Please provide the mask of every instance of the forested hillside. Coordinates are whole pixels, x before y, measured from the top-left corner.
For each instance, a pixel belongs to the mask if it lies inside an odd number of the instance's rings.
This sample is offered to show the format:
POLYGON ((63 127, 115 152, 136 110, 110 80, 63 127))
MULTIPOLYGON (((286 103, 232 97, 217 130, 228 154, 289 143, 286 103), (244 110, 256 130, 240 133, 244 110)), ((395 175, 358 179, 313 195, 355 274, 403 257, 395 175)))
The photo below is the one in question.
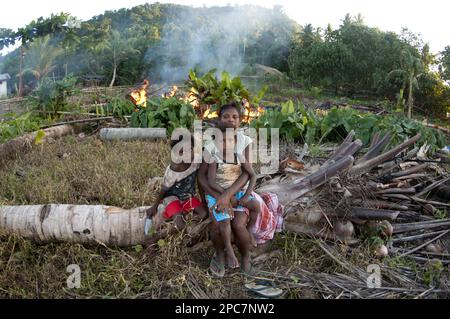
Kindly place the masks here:
MULTIPOLYGON (((439 54, 432 54, 425 40, 405 29, 399 34, 383 31, 365 24, 362 17, 344 16, 340 28, 334 29, 324 21, 322 26, 300 25, 289 18, 280 6, 270 9, 254 6, 205 7, 199 8, 177 5, 155 3, 114 11, 108 11, 87 21, 79 21, 71 16, 63 31, 42 32, 21 43, 24 53, 23 72, 25 91, 30 91, 48 76, 58 80, 72 73, 82 84, 123 85, 135 84, 146 78, 153 82, 175 82, 186 79, 186 75, 191 68, 204 72, 216 67, 220 71, 225 70, 235 75, 252 73, 252 66, 256 63, 273 67, 283 72, 299 85, 306 88, 316 87, 327 90, 336 95, 353 96, 361 94, 372 98, 387 98, 401 105, 414 105, 426 112, 430 112, 439 117, 445 117, 450 97, 450 89, 444 82, 449 80, 450 47, 439 54)), ((20 66, 20 48, 4 57, 0 57, 0 73, 11 74, 10 86, 13 92, 18 89, 20 66)), ((0 29, 0 46, 9 43, 4 39, 13 34, 13 30, 0 29)), ((25 32, 33 26, 39 29, 39 23, 34 22, 24 28, 25 32)))

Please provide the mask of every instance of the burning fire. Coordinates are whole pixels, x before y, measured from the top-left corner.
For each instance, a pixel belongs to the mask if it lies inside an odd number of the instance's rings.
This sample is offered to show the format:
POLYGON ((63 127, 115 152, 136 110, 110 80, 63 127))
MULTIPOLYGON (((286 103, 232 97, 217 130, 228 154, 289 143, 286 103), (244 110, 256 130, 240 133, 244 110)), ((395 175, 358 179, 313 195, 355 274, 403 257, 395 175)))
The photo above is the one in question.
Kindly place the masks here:
POLYGON ((167 93, 163 93, 162 96, 164 98, 170 98, 175 96, 178 91, 178 86, 174 85, 171 91, 167 93))
POLYGON ((244 99, 243 102, 244 109, 243 116, 243 120, 246 124, 250 123, 250 121, 256 118, 257 118, 264 113, 264 108, 263 108, 260 106, 252 106, 248 101, 244 99))
MULTIPOLYGON (((244 99, 243 102, 243 108, 244 108, 242 116, 243 118, 243 122, 247 124, 252 120, 259 117, 260 115, 264 113, 264 109, 262 107, 258 106, 252 106, 248 101, 244 99)), ((211 108, 208 108, 203 112, 202 119, 207 119, 216 118, 219 116, 218 115, 217 111, 212 111, 211 108)))
POLYGON ((193 109, 197 109, 200 107, 200 103, 198 101, 197 97, 195 93, 195 89, 193 88, 191 88, 187 93, 185 97, 181 99, 186 103, 190 104, 195 108, 193 109))
POLYGON ((203 119, 207 118, 205 119, 217 118, 218 116, 218 115, 217 111, 212 111, 211 108, 209 108, 203 113, 202 118, 203 119))
MULTIPOLYGON (((204 105, 200 104, 198 97, 194 88, 188 90, 185 96, 179 99, 185 102, 192 105, 197 114, 203 119, 212 119, 218 117, 218 112, 211 109, 211 105, 204 105)), ((247 124, 252 120, 259 117, 260 115, 264 113, 264 108, 258 106, 254 106, 249 103, 245 98, 243 104, 244 111, 243 112, 243 122, 247 124)), ((174 86, 171 92, 161 95, 165 98, 169 98, 175 96, 178 91, 178 86, 174 86)))
POLYGON ((133 103, 137 106, 139 106, 145 108, 146 106, 147 98, 147 94, 146 90, 149 84, 149 82, 146 78, 143 83, 139 88, 135 90, 130 93, 130 98, 133 103))

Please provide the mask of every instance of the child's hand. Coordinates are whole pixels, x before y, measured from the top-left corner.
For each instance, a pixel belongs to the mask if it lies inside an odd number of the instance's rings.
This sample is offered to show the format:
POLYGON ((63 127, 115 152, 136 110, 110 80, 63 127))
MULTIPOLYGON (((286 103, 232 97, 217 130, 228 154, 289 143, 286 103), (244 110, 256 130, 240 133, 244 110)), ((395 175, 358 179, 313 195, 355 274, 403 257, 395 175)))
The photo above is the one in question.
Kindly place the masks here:
POLYGON ((250 195, 246 195, 239 200, 239 204, 240 206, 244 206, 245 207, 248 203, 250 200, 250 195))
POLYGON ((234 207, 238 206, 238 204, 239 204, 237 199, 233 196, 232 198, 231 196, 230 202, 233 208, 234 207))
POLYGON ((150 218, 156 215, 157 211, 157 207, 155 206, 153 206, 147 210, 147 216, 150 218))
POLYGON ((231 199, 225 196, 220 196, 217 200, 217 201, 213 208, 220 212, 223 212, 228 214, 231 216, 233 215, 234 217, 233 209, 230 201, 231 199))

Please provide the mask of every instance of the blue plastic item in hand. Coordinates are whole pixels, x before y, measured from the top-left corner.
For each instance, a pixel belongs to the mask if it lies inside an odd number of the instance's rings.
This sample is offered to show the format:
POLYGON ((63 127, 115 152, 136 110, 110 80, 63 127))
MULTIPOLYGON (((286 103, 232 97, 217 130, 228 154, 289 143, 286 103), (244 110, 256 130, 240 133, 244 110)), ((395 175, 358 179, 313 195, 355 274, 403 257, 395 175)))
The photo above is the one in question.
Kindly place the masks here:
POLYGON ((145 236, 146 235, 148 235, 150 228, 151 230, 152 224, 152 219, 150 218, 146 218, 144 229, 145 236))

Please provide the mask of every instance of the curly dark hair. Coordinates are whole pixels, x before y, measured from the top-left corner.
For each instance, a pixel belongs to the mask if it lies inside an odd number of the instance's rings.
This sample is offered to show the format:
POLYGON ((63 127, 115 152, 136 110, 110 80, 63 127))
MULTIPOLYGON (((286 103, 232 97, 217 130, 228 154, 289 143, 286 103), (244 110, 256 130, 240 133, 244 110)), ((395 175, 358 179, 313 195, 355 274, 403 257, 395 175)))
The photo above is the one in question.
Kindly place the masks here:
POLYGON ((241 108, 238 103, 233 102, 232 103, 226 104, 221 106, 218 113, 219 118, 221 117, 223 112, 228 109, 234 108, 238 112, 240 119, 242 116, 242 112, 241 108))

